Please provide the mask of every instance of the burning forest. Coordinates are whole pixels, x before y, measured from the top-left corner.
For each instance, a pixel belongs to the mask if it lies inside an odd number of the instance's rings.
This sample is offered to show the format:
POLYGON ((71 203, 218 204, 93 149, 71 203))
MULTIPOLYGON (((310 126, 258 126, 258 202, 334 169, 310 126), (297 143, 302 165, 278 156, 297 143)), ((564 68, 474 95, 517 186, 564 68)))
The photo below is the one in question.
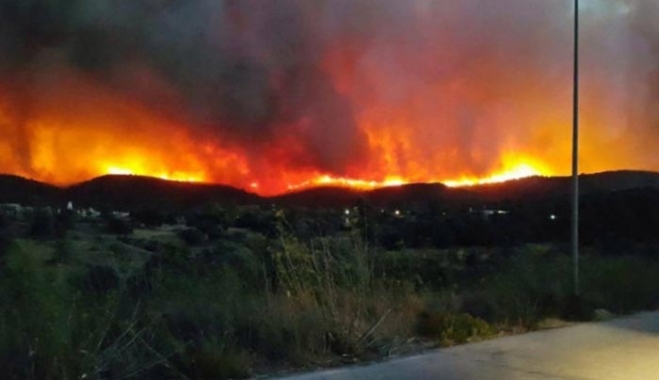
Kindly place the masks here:
MULTIPOLYGON (((455 186, 535 175, 561 175, 569 172, 572 54, 572 9, 570 1, 400 0, 331 0, 320 1, 200 0, 134 0, 0 1, 0 171, 63 185, 105 174, 139 174, 175 180, 222 183, 269 195, 317 185, 337 185, 366 188, 415 182, 443 182, 455 186)), ((659 24, 655 19, 659 6, 655 0, 586 0, 583 12, 583 119, 582 170, 589 172, 617 169, 659 170, 659 161, 654 147, 659 139, 659 24)))

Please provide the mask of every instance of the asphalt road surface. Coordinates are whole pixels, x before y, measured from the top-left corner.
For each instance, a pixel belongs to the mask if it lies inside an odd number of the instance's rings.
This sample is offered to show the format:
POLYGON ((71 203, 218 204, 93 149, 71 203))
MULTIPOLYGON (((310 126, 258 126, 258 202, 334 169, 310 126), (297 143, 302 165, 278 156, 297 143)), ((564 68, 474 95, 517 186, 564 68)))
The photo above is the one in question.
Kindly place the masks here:
POLYGON ((659 312, 649 312, 605 322, 580 324, 567 327, 496 339, 478 343, 437 350, 418 355, 365 366, 356 366, 285 377, 279 380, 374 380, 378 379, 393 380, 472 380, 476 379, 513 380, 565 379, 584 380, 606 380, 610 379, 645 380, 659 379, 659 312))

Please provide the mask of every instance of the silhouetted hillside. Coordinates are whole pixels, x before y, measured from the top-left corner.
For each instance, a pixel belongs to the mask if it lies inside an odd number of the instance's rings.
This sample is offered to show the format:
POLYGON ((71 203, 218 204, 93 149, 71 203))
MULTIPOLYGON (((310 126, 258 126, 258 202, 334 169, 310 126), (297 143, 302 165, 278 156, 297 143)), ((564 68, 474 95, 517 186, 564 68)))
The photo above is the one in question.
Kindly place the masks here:
POLYGON ((622 191, 625 190, 647 188, 659 188, 659 173, 644 171, 613 171, 594 174, 582 175, 581 188, 585 193, 594 192, 622 191))
MULTIPOLYGON (((494 184, 470 187, 466 189, 475 194, 484 201, 529 200, 552 197, 561 197, 570 194, 572 187, 572 180, 570 176, 560 177, 540 177, 536 176, 494 184)), ((610 192, 641 188, 659 188, 659 173, 640 171, 614 171, 600 173, 580 175, 579 188, 582 195, 604 192, 610 192)))
POLYGON ((318 207, 335 208, 344 207, 356 204, 361 199, 365 199, 369 192, 339 187, 317 187, 298 191, 269 198, 267 199, 273 203, 286 206, 305 207, 318 207))
MULTIPOLYGON (((285 206, 310 207, 350 207, 362 201, 377 207, 384 206, 436 203, 448 207, 506 202, 526 202, 543 199, 563 199, 571 192, 571 177, 533 177, 496 184, 459 188, 450 188, 440 184, 414 184, 363 191, 337 187, 319 187, 273 197, 262 197, 230 186, 176 182, 141 176, 104 176, 63 189, 54 186, 9 175, 0 175, 0 203, 20 203, 28 205, 42 204, 59 205, 70 200, 79 205, 99 208, 130 209, 147 205, 171 208, 182 208, 200 205, 210 202, 244 204, 277 204, 285 206)), ((580 188, 582 195, 606 193, 645 188, 659 189, 659 173, 638 171, 614 171, 580 176, 580 188)))
POLYGON ((387 187, 366 191, 362 191, 337 187, 326 187, 309 189, 270 198, 273 203, 289 206, 310 207, 327 207, 336 208, 353 206, 359 202, 364 202, 375 207, 384 207, 394 205, 426 204, 430 202, 437 202, 455 205, 464 205, 478 200, 478 196, 465 189, 451 188, 439 183, 420 183, 400 186, 387 187))
POLYGON ((12 175, 0 175, 0 203, 17 203, 25 205, 47 205, 59 202, 62 194, 62 190, 54 186, 40 182, 27 179, 12 175))
POLYGON ((439 183, 431 183, 427 184, 419 183, 396 187, 392 187, 377 189, 372 191, 368 194, 368 198, 373 204, 385 206, 398 203, 407 204, 426 204, 430 202, 436 202, 454 205, 462 205, 479 200, 477 196, 468 190, 461 188, 451 188, 439 183))
POLYGON ((259 202, 260 198, 256 195, 228 186, 208 184, 199 184, 169 181, 154 178, 138 176, 114 176, 110 175, 101 177, 65 189, 65 196, 70 200, 84 206, 90 206, 99 208, 110 207, 117 209, 132 209, 141 207, 145 205, 157 205, 169 208, 189 207, 210 202, 246 204, 259 202))
MULTIPOLYGON (((436 202, 452 207, 483 203, 495 203, 507 201, 530 201, 551 198, 563 198, 570 194, 572 187, 571 177, 542 177, 536 176, 502 183, 459 188, 449 188, 442 184, 412 184, 396 187, 381 188, 369 191, 358 191, 350 189, 325 187, 305 190, 272 198, 273 202, 287 205, 327 207, 341 207, 353 205, 359 200, 366 201, 375 206, 386 206, 394 204, 403 204, 436 202)), ((580 175, 580 191, 582 195, 646 188, 659 188, 659 173, 636 171, 617 171, 580 175)))

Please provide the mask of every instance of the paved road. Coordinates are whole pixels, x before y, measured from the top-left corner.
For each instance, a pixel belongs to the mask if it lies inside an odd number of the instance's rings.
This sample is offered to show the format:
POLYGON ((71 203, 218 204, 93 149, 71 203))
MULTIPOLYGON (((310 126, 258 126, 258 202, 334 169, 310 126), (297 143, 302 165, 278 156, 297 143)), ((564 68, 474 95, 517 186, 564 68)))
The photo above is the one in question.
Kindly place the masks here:
POLYGON ((548 379, 601 380, 615 379, 634 380, 640 379, 645 380, 659 379, 659 312, 650 312, 605 322, 581 324, 553 330, 548 330, 433 351, 419 355, 366 366, 351 367, 281 378, 281 380, 412 380, 470 380, 479 379, 508 380, 544 380, 548 379))

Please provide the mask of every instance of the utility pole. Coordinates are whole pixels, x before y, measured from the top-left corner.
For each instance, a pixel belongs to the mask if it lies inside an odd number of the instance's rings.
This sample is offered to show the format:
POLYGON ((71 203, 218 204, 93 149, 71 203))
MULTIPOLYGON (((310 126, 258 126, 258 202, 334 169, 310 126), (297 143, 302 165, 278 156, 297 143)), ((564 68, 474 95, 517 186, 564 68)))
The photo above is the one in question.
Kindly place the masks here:
POLYGON ((579 285, 579 175, 578 171, 579 133, 579 0, 574 0, 574 55, 573 98, 573 131, 572 172, 572 223, 571 246, 573 259, 574 281, 574 294, 578 296, 580 292, 579 285))

